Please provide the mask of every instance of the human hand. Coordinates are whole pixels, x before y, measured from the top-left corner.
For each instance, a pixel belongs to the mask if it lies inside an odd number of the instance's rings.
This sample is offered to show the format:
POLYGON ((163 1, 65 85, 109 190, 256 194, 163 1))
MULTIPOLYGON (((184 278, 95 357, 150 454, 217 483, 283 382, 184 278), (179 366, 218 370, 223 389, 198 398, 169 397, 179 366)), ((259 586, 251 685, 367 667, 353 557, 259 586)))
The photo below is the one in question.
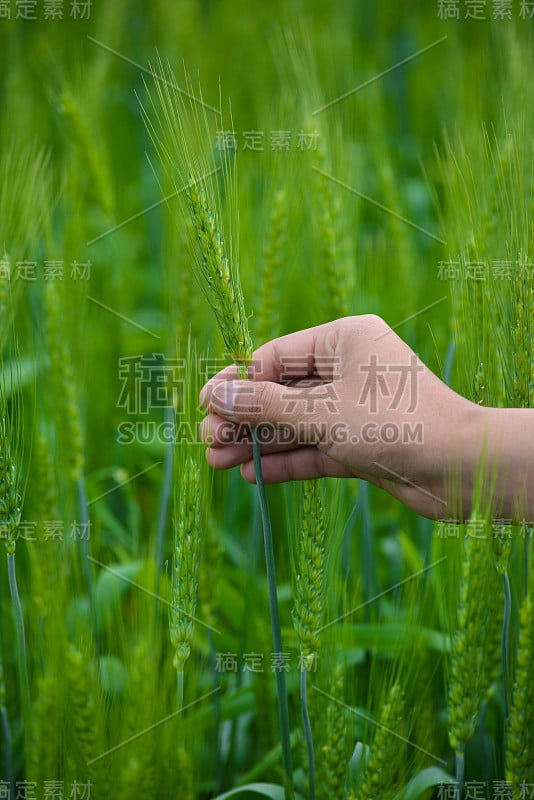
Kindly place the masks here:
POLYGON ((462 474, 462 494, 467 497, 470 487, 469 435, 480 408, 457 394, 436 377, 381 318, 371 315, 344 318, 270 341, 255 352, 249 381, 238 381, 235 367, 227 367, 207 383, 201 394, 201 405, 210 412, 201 425, 201 437, 209 445, 208 460, 213 467, 223 470, 240 464, 243 478, 254 483, 250 427, 257 427, 262 446, 262 472, 266 483, 326 476, 359 477, 374 483, 419 513, 436 519, 450 516, 446 494, 447 477, 455 464, 462 474))

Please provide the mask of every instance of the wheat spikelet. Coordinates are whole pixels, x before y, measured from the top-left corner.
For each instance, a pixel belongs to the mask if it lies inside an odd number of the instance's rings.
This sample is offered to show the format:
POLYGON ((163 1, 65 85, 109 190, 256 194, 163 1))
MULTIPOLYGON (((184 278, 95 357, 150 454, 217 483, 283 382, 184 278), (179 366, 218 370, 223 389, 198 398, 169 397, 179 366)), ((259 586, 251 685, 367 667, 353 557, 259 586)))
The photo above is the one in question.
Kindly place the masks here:
POLYGON ((0 347, 3 347, 12 328, 19 299, 23 292, 25 281, 16 279, 15 263, 33 257, 32 251, 41 237, 53 205, 49 196, 50 179, 49 172, 49 155, 43 149, 32 146, 20 145, 18 141, 12 141, 2 145, 0 155, 0 249, 3 255, 0 282, 0 347))
POLYGON ((190 78, 185 76, 186 92, 178 90, 173 72, 158 61, 158 72, 153 71, 157 94, 157 102, 152 102, 152 114, 142 111, 147 128, 168 179, 192 220, 193 271, 196 279, 215 315, 227 352, 239 369, 240 378, 247 378, 247 368, 252 356, 252 344, 244 303, 238 268, 236 174, 235 156, 225 148, 220 153, 221 163, 211 162, 205 154, 194 152, 199 144, 210 140, 212 134, 200 92, 196 100, 190 78), (214 186, 215 175, 221 170, 229 207, 229 237, 225 239, 222 207, 214 186), (185 94, 189 97, 189 103, 184 98, 185 94))
POLYGON ((28 760, 28 777, 39 783, 45 780, 59 779, 60 763, 60 751, 61 743, 58 737, 50 735, 50 730, 59 730, 62 723, 61 702, 62 689, 56 676, 47 672, 38 678, 36 688, 36 697, 32 710, 32 721, 28 760))
MULTIPOLYGON (((154 652, 154 642, 144 635, 140 635, 131 648, 130 661, 130 678, 125 699, 124 718, 124 739, 133 736, 141 729, 151 724, 153 712, 154 686, 156 682, 156 664, 159 659, 160 651, 154 652)), ((125 798, 135 796, 149 796, 157 781, 157 740, 146 738, 131 744, 129 753, 124 765, 121 778, 122 792, 125 798)))
POLYGON ((200 562, 198 592, 198 604, 201 618, 208 626, 216 627, 223 551, 220 540, 215 534, 213 521, 208 521, 202 543, 202 554, 200 562))
POLYGON ((293 622, 299 642, 300 652, 301 686, 300 691, 303 722, 308 757, 309 791, 311 800, 315 799, 315 758, 312 731, 312 723, 308 708, 307 672, 316 663, 319 640, 318 632, 321 624, 324 606, 325 548, 325 523, 320 490, 320 482, 311 480, 302 482, 302 500, 301 531, 298 540, 298 555, 294 605, 292 611, 293 622))
POLYGON ((532 785, 534 781, 534 684, 532 680, 532 665, 534 657, 534 604, 532 591, 533 581, 531 580, 528 594, 523 601, 519 616, 519 636, 513 695, 506 742, 506 780, 513 786, 514 800, 521 800, 524 796, 521 791, 521 785, 532 785))
POLYGON ((74 142, 86 169, 84 174, 88 174, 87 188, 91 197, 101 208, 107 218, 112 215, 114 205, 111 187, 111 180, 105 168, 105 162, 102 156, 102 149, 95 144, 94 132, 89 128, 86 115, 81 114, 79 105, 70 90, 66 89, 61 94, 59 107, 67 122, 74 142))
MULTIPOLYGON (((343 704, 329 701, 326 712, 326 722, 324 736, 326 743, 322 748, 321 772, 322 776, 321 785, 324 798, 342 798, 344 789, 349 755, 348 751, 347 722, 346 710, 343 704)), ((344 671, 342 665, 336 664, 333 671, 332 682, 332 691, 334 696, 340 699, 344 697, 344 671)))
MULTIPOLYGON (((328 317, 335 318, 346 316, 350 313, 350 292, 349 275, 340 246, 339 220, 340 214, 338 198, 332 191, 330 181, 322 175, 318 174, 316 180, 319 212, 318 225, 323 268, 327 284, 330 305, 328 317)), ((317 161, 319 169, 325 172, 330 173, 322 143, 317 152, 317 161)))
POLYGON ((294 606, 292 612, 293 621, 299 642, 302 665, 312 666, 319 644, 318 631, 321 625, 324 608, 324 594, 325 560, 326 556, 325 545, 326 528, 319 480, 310 480, 302 482, 302 501, 303 505, 301 531, 298 542, 298 556, 294 606))
POLYGON ((484 525, 484 539, 467 536, 464 540, 464 553, 457 619, 457 627, 453 638, 448 693, 449 723, 449 741, 455 753, 462 754, 466 744, 473 736, 483 697, 488 688, 488 679, 486 663, 488 642, 487 637, 490 626, 488 597, 490 590, 496 591, 496 572, 492 562, 491 540, 488 535, 489 525, 484 525))
POLYGON ((18 481, 16 467, 12 454, 12 447, 8 421, 4 415, 0 420, 0 530, 9 555, 15 554, 17 533, 21 517, 21 507, 22 499, 18 491, 18 481))
POLYGON ((504 608, 502 586, 502 577, 493 566, 493 574, 490 579, 490 587, 487 593, 485 602, 488 606, 486 637, 486 652, 483 665, 484 672, 481 685, 487 700, 491 697, 502 678, 502 663, 501 654, 504 614, 504 608))
POLYGON ((194 337, 198 334, 200 325, 198 319, 200 310, 195 281, 190 265, 190 260, 194 257, 191 251, 191 243, 194 238, 191 218, 183 219, 183 228, 179 229, 174 223, 168 235, 171 241, 171 249, 170 258, 177 251, 174 264, 168 269, 173 271, 169 277, 170 291, 171 313, 174 321, 175 337, 177 342, 187 342, 189 336, 194 337))
POLYGON ((201 531, 202 493, 200 489, 200 469, 190 457, 185 464, 181 476, 175 523, 175 536, 172 587, 172 607, 170 615, 170 636, 174 651, 173 665, 178 672, 183 672, 184 665, 190 654, 190 646, 194 628, 193 621, 196 607, 201 541, 201 531))
POLYGON ((210 209, 203 187, 192 178, 186 193, 198 246, 200 268, 198 272, 206 295, 214 313, 228 353, 239 368, 241 377, 247 377, 246 368, 252 357, 252 342, 245 313, 240 283, 235 280, 214 213, 210 209))
POLYGON ((21 517, 22 498, 19 489, 19 470, 22 459, 22 399, 20 393, 16 391, 13 397, 9 397, 7 384, 15 385, 17 367, 12 364, 4 365, 2 358, 0 364, 1 373, 0 378, 0 535, 6 545, 8 556, 14 555, 18 530, 21 517))
POLYGON ((138 747, 136 753, 130 753, 121 773, 120 784, 121 795, 119 796, 125 800, 134 797, 149 797, 152 791, 156 781, 156 773, 153 764, 153 759, 154 755, 152 748, 146 749, 146 742, 144 746, 138 747))
POLYGON ((259 342, 265 342, 277 335, 279 331, 279 286, 283 262, 284 250, 287 234, 288 221, 287 210, 287 194, 285 188, 281 188, 274 195, 273 206, 269 223, 268 237, 264 255, 263 267, 260 275, 258 287, 258 298, 255 329, 255 334, 259 342))
POLYGON ((36 431, 33 446, 32 459, 34 471, 35 489, 34 505, 36 516, 36 521, 42 525, 46 521, 56 519, 59 501, 58 496, 55 470, 49 438, 42 425, 36 431))
POLYGON ((104 792, 106 785, 103 769, 99 763, 87 766, 87 763, 102 753, 104 749, 100 740, 100 732, 97 703, 93 690, 92 676, 87 666, 85 657, 78 649, 71 644, 67 648, 65 656, 65 667, 68 696, 70 704, 75 746, 71 750, 77 769, 81 775, 87 774, 95 786, 95 793, 104 792))
POLYGON ((356 795, 357 800, 375 800, 379 798, 386 800, 394 795, 397 787, 396 782, 396 774, 399 768, 399 740, 394 734, 398 728, 403 718, 404 696, 399 684, 395 683, 389 690, 386 701, 381 710, 370 750, 370 755, 362 779, 358 780, 356 795))
POLYGON ((67 465, 68 477, 73 481, 78 481, 83 477, 85 461, 84 454, 83 431, 80 416, 78 399, 74 376, 71 356, 66 338, 63 334, 61 323, 62 314, 61 301, 55 281, 48 281, 44 289, 49 365, 54 391, 57 421, 67 465))
POLYGON ((28 542, 28 552, 31 564, 32 602, 37 612, 37 627, 41 627, 42 621, 48 617, 53 608, 53 599, 58 593, 57 572, 57 542, 45 540, 45 522, 57 519, 58 500, 57 487, 55 481, 55 471, 49 442, 44 430, 41 426, 34 436, 32 452, 34 510, 36 525, 36 536, 34 541, 28 542))
MULTIPOLYGON (((24 616, 18 589, 15 553, 17 538, 21 517, 22 498, 19 492, 19 471, 22 460, 23 447, 22 424, 22 398, 19 391, 15 391, 8 409, 6 382, 6 373, 0 360, 2 371, 0 378, 0 537, 4 539, 7 555, 8 580, 14 618, 17 641, 17 657, 22 695, 21 699, 25 724, 29 726, 29 718, 31 702, 26 647, 24 616)), ((10 383, 14 387, 17 368, 10 366, 10 383)))

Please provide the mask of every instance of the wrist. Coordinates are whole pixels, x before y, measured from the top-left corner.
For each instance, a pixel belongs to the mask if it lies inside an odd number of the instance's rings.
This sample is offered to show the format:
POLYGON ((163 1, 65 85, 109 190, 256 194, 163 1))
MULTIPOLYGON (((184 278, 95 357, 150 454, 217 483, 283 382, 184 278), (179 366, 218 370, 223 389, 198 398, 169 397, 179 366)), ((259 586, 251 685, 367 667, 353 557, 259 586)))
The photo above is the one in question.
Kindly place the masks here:
POLYGON ((477 476, 480 464, 482 432, 489 426, 488 409, 480 406, 451 391, 452 397, 442 409, 438 409, 438 424, 427 441, 427 474, 432 476, 431 490, 435 495, 439 518, 462 521, 468 518, 472 511, 475 498, 477 476))
POLYGON ((461 505, 464 519, 476 510, 481 515, 488 514, 493 519, 506 519, 515 523, 531 518, 534 499, 534 468, 531 454, 534 443, 533 411, 529 409, 499 408, 479 406, 466 400, 461 427, 463 434, 461 468, 461 505))

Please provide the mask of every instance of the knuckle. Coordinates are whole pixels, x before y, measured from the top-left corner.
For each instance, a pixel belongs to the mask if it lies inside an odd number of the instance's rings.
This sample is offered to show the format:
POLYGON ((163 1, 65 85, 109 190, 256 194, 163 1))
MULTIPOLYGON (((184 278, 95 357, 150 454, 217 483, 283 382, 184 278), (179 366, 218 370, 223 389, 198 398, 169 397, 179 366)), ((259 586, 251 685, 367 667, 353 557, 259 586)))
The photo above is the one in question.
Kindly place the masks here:
POLYGON ((372 313, 366 313, 368 314, 356 315, 344 318, 341 321, 342 325, 346 332, 352 335, 356 334, 359 336, 372 338, 378 336, 388 330, 389 326, 383 318, 376 314, 372 313))
POLYGON ((383 318, 378 315, 374 314, 367 314, 363 316, 362 321, 365 327, 370 333, 377 334, 381 333, 389 327, 383 318))

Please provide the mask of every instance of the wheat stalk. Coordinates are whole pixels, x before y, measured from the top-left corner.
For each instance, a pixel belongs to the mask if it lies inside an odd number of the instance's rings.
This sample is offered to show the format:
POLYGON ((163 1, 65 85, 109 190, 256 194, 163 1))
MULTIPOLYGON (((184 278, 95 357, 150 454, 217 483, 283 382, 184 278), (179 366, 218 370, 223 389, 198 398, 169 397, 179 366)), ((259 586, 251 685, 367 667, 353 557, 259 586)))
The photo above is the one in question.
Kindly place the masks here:
POLYGON ((0 721, 4 744, 4 760, 3 764, 5 779, 10 788, 9 791, 14 791, 12 761, 12 741, 11 728, 6 703, 6 696, 4 676, 4 670, 2 654, 0 651, 0 721))
POLYGON ((324 610, 325 544, 325 522, 319 481, 309 480, 302 483, 302 514, 301 533, 299 537, 295 599, 292 613, 294 625, 299 640, 301 667, 300 695, 303 724, 308 754, 309 788, 310 800, 315 800, 315 759, 313 741, 307 699, 307 674, 316 659, 319 645, 318 631, 321 625, 324 610))
POLYGON ((193 458, 189 458, 183 466, 177 503, 175 525, 175 536, 172 581, 172 606, 170 614, 170 636, 174 651, 173 665, 177 672, 179 708, 183 706, 183 675, 185 662, 189 658, 197 596, 201 540, 201 515, 203 508, 201 489, 200 470, 193 458))
MULTIPOLYGON (((18 468, 22 459, 22 439, 20 427, 22 420, 22 403, 20 394, 16 392, 12 408, 8 411, 6 384, 6 375, 3 370, 0 379, 0 535, 4 539, 7 553, 8 579, 17 636, 18 660, 24 718, 28 725, 30 704, 30 693, 24 621, 24 617, 18 589, 15 558, 18 530, 21 518, 22 497, 20 493, 18 468)), ((10 384, 14 385, 13 367, 11 367, 10 384)))
MULTIPOLYGON (((185 76, 186 91, 182 92, 177 86, 176 79, 170 68, 166 70, 159 59, 157 72, 153 70, 158 103, 152 102, 152 115, 140 106, 150 136, 169 180, 184 203, 184 212, 192 218, 194 265, 195 277, 214 314, 227 351, 237 368, 238 378, 247 379, 253 348, 246 315, 238 266, 236 155, 224 148, 221 155, 222 164, 211 167, 205 156, 195 152, 195 144, 204 143, 211 132, 200 90, 196 100, 190 78, 185 76), (230 219, 230 236, 225 239, 222 208, 213 184, 214 174, 222 170, 225 191, 229 197, 230 219)), ((277 593, 275 561, 271 524, 262 475, 260 443, 253 429, 253 456, 262 521, 274 652, 283 652, 277 593)), ((293 795, 289 719, 285 673, 279 669, 276 674, 280 733, 287 794, 293 795)))

